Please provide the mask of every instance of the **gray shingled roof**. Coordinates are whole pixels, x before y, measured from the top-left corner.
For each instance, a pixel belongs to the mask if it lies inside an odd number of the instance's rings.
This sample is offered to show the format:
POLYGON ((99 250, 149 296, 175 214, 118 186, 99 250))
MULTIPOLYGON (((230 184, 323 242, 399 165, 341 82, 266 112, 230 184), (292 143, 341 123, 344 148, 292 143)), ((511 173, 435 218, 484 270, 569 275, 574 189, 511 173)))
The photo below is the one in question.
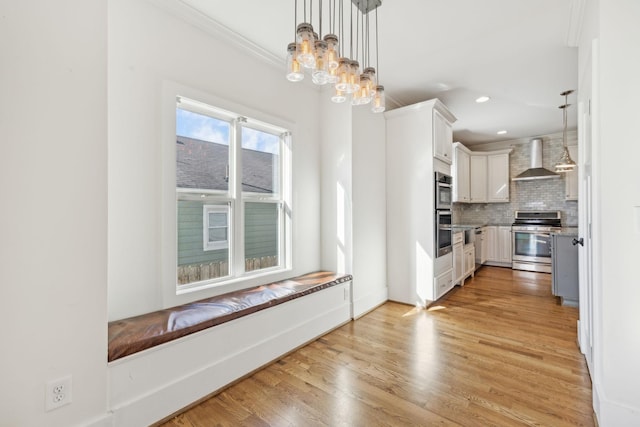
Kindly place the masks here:
MULTIPOLYGON (((184 188, 191 188, 225 190, 229 187, 226 178, 229 149, 227 145, 178 136, 176 143, 177 169, 176 168, 177 187, 184 188)), ((268 193, 273 192, 273 166, 277 159, 276 155, 270 153, 242 148, 243 169, 242 190, 251 192, 268 193)))

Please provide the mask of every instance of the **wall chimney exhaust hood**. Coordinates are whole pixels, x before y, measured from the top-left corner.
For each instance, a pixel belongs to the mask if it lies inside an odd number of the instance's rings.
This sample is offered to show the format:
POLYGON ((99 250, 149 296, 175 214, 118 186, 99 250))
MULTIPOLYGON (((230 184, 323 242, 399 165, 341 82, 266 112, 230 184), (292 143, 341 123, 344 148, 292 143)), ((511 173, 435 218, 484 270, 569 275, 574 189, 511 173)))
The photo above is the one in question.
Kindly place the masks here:
POLYGON ((545 179, 559 178, 560 175, 542 167, 542 138, 535 138, 530 141, 531 167, 518 175, 511 180, 516 181, 523 181, 545 179))

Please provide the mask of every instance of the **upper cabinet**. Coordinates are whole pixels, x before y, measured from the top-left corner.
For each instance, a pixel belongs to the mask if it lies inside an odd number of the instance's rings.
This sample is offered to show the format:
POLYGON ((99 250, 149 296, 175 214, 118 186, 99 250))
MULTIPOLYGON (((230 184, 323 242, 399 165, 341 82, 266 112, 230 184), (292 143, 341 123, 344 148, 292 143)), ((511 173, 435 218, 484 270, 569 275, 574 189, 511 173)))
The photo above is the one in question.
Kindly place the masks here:
POLYGON ((433 136, 434 140, 433 149, 433 157, 442 161, 448 164, 452 164, 453 154, 453 150, 452 125, 451 127, 452 120, 447 118, 441 113, 435 109, 433 111, 433 136))
POLYGON ((470 202, 470 159, 469 150, 464 146, 458 142, 453 144, 454 149, 453 156, 452 170, 453 178, 453 202, 470 202))
POLYGON ((509 176, 509 153, 499 153, 495 154, 487 154, 487 202, 509 202, 509 187, 510 183, 509 176))
POLYGON ((483 154, 479 154, 473 153, 470 157, 470 202, 475 203, 487 203, 487 156, 483 154))
POLYGON ((457 141, 454 145, 453 180, 454 185, 453 196, 453 202, 474 203, 491 203, 508 202, 510 181, 509 176, 509 154, 512 149, 507 149, 485 152, 477 152, 471 151, 457 141))
MULTIPOLYGON (((566 200, 578 200, 578 172, 577 167, 572 171, 566 173, 565 180, 565 188, 566 200)), ((578 158, 578 146, 573 145, 571 146, 567 146, 570 156, 573 160, 577 162, 578 158)))

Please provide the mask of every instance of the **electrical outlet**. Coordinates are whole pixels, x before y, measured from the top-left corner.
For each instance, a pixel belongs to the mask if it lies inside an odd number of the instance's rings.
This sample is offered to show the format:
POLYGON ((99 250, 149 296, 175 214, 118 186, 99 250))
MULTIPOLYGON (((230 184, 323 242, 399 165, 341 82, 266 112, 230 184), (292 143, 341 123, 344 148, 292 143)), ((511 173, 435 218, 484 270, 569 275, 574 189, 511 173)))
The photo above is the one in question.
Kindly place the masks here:
POLYGON ((70 375, 53 381, 46 382, 45 397, 45 410, 50 411, 59 407, 63 406, 72 402, 72 378, 70 375))

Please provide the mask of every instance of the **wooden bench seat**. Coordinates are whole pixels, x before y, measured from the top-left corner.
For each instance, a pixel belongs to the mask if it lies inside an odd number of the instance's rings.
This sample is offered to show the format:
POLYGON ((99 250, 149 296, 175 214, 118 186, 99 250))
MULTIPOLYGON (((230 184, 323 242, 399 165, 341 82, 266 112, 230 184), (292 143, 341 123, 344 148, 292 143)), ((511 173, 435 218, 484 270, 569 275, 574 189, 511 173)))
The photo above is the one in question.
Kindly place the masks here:
POLYGON ((188 335, 291 300, 352 280, 352 275, 339 275, 333 272, 319 271, 290 279, 228 293, 178 306, 108 323, 108 362, 112 361, 188 335))

